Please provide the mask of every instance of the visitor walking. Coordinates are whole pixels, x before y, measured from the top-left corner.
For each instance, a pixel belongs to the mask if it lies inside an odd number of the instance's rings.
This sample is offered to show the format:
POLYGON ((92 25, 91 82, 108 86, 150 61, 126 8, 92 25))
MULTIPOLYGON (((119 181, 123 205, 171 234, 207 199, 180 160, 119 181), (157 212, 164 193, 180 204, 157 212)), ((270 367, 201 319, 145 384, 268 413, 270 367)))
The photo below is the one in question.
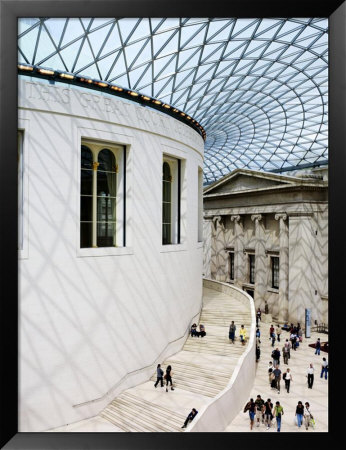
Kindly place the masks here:
POLYGON ((280 432, 281 428, 281 423, 282 417, 284 413, 283 407, 281 406, 279 401, 276 401, 275 407, 274 407, 273 411, 273 415, 276 419, 277 427, 277 431, 280 432))
POLYGON ((260 347, 259 345, 256 345, 256 362, 257 362, 259 361, 261 352, 260 347))
POLYGON ((325 374, 325 378, 327 381, 328 366, 328 362, 325 357, 323 357, 321 369, 321 373, 320 378, 323 378, 323 374, 325 374))
POLYGON ((313 365, 311 362, 310 365, 308 369, 307 370, 307 374, 308 388, 312 389, 313 384, 314 380, 314 370, 313 365))
POLYGON ((282 348, 282 352, 284 364, 288 365, 289 353, 289 346, 288 348, 285 344, 282 348))
POLYGON ((310 409, 310 405, 309 402, 306 402, 305 405, 305 410, 304 419, 306 430, 308 430, 308 427, 311 425, 314 429, 315 424, 315 420, 311 413, 310 409))
POLYGON ((257 422, 256 426, 258 427, 260 426, 261 418, 263 423, 262 414, 263 416, 263 409, 264 401, 261 397, 261 395, 257 395, 257 397, 255 401, 256 409, 256 422, 257 422))
POLYGON ((244 325, 241 325, 240 331, 239 333, 242 344, 243 345, 245 344, 247 331, 246 330, 244 327, 244 325))
POLYGON ((299 429, 300 428, 303 422, 304 412, 304 406, 301 401, 298 401, 298 403, 296 407, 296 411, 295 415, 297 419, 297 423, 299 429))
POLYGON ((172 392, 174 390, 172 381, 172 377, 173 373, 172 370, 171 365, 168 365, 166 369, 166 373, 164 378, 166 379, 166 392, 168 392, 168 384, 170 383, 172 392))
POLYGON ((273 371, 273 372, 275 379, 275 385, 278 395, 280 392, 280 387, 281 373, 281 369, 280 371, 278 364, 273 371))
POLYGON ((285 382, 285 387, 287 391, 287 393, 289 393, 290 387, 290 382, 293 381, 292 376, 292 375, 289 368, 288 367, 286 371, 283 375, 283 378, 285 382))
POLYGON ((256 316, 258 319, 258 321, 261 321, 261 311, 259 307, 258 307, 257 311, 256 316))
POLYGON ((273 349, 272 355, 271 355, 273 359, 273 363, 274 367, 275 367, 280 364, 280 358, 281 354, 278 348, 277 347, 274 351, 273 349))
POLYGON ((272 324, 269 330, 269 337, 271 340, 272 337, 273 332, 274 334, 274 328, 272 324))
POLYGON ((273 361, 270 361, 268 367, 268 371, 269 383, 271 386, 272 378, 272 373, 274 368, 272 362, 273 361))
POLYGON ((191 422, 195 417, 198 413, 198 411, 194 408, 193 407, 191 411, 188 415, 182 427, 180 428, 186 428, 189 422, 191 422))
POLYGON ((263 412, 264 410, 264 422, 267 426, 267 430, 270 428, 273 416, 272 412, 273 406, 273 405, 270 398, 268 398, 264 405, 263 412))
POLYGON ((295 333, 293 332, 295 331, 293 331, 290 336, 291 346, 294 351, 296 351, 296 343, 297 337, 295 333))
POLYGON ((250 401, 245 405, 244 409, 244 413, 248 411, 249 412, 250 424, 250 430, 254 429, 253 428, 254 421, 255 415, 256 406, 253 400, 253 398, 250 398, 250 401))
POLYGON ((277 341, 280 342, 281 330, 280 325, 279 327, 279 323, 278 325, 277 323, 276 332, 277 341))
POLYGON ((315 355, 320 355, 321 344, 320 339, 321 338, 318 338, 315 344, 315 355))
POLYGON ((232 321, 230 326, 229 329, 229 338, 232 342, 234 344, 235 337, 236 325, 235 326, 234 321, 232 321))
POLYGON ((276 337, 275 333, 273 332, 271 336, 272 343, 272 347, 274 347, 275 343, 276 337))
POLYGON ((157 367, 157 380, 154 385, 155 387, 156 388, 159 382, 161 383, 161 387, 163 387, 164 386, 163 379, 164 372, 163 371, 160 364, 158 364, 157 367))

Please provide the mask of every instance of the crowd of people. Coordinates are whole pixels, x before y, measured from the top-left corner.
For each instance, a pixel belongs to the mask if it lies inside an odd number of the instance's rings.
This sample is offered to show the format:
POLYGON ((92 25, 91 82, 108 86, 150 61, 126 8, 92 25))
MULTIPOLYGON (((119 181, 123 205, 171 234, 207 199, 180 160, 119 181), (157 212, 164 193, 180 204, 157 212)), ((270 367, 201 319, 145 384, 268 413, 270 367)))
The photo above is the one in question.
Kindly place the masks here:
MULTIPOLYGON (((268 381, 271 388, 279 395, 281 390, 280 381, 284 379, 286 392, 289 393, 291 384, 293 377, 289 366, 282 371, 280 367, 281 356, 286 367, 291 357, 291 350, 296 351, 299 346, 302 342, 302 329, 299 323, 295 326, 291 323, 289 326, 286 322, 282 328, 278 323, 275 328, 272 323, 269 329, 269 339, 273 348, 268 366, 268 381), (281 342, 282 329, 290 334, 283 342, 281 352, 278 345, 275 348, 275 342, 281 342)), ((277 431, 280 432, 281 428, 281 422, 284 411, 280 401, 276 401, 275 406, 269 397, 265 402, 261 395, 257 395, 255 402, 252 397, 244 408, 244 412, 249 412, 250 424, 250 428, 252 431, 256 418, 256 424, 258 428, 261 423, 265 425, 267 430, 271 428, 273 419, 275 418, 277 431)), ((309 401, 304 404, 299 400, 295 413, 297 427, 300 428, 304 424, 307 430, 311 427, 315 427, 315 419, 311 413, 309 401)), ((259 308, 256 314, 256 361, 258 361, 260 353, 261 335, 260 329, 261 313, 259 308)), ((312 389, 314 381, 314 368, 311 362, 306 371, 306 376, 308 388, 312 389)), ((328 361, 324 356, 322 359, 320 378, 327 380, 328 374, 328 361)), ((321 345, 319 337, 315 344, 315 354, 320 356, 321 345)))
MULTIPOLYGON (((290 367, 286 368, 283 373, 280 367, 280 361, 282 355, 284 365, 288 365, 289 360, 291 357, 291 350, 296 351, 302 341, 302 330, 299 323, 295 327, 291 322, 290 327, 286 322, 283 327, 271 325, 269 331, 269 338, 271 341, 271 346, 275 347, 275 342, 281 342, 282 329, 289 333, 289 338, 283 340, 281 353, 278 346, 273 349, 271 355, 272 360, 268 363, 268 380, 271 388, 280 394, 280 380, 284 379, 286 392, 289 393, 291 384, 293 378, 290 367)), ((284 412, 283 406, 277 400, 274 405, 270 397, 265 401, 259 393, 255 401, 251 397, 244 407, 244 413, 248 411, 250 420, 250 428, 252 431, 256 418, 256 426, 265 425, 268 431, 273 425, 273 419, 275 418, 277 432, 281 432, 281 423, 284 412)), ((303 405, 302 401, 298 401, 295 413, 297 427, 299 428, 304 424, 307 431, 311 427, 315 428, 315 421, 314 417, 311 413, 309 401, 303 405)), ((166 391, 167 393, 169 384, 172 391, 174 390, 172 378, 173 373, 171 365, 167 366, 165 373, 162 369, 160 363, 157 366, 157 379, 154 385, 156 389, 159 383, 164 388, 164 379, 166 383, 166 391)), ((259 307, 256 313, 256 361, 260 360, 261 330, 260 332, 261 312, 259 307)), ((191 325, 190 333, 191 337, 202 337, 206 336, 205 326, 200 323, 198 331, 195 323, 191 325)), ((306 372, 308 388, 312 389, 314 381, 314 368, 311 362, 306 372)), ((322 359, 320 378, 328 379, 328 361, 324 356, 322 359)), ((233 345, 235 341, 237 327, 233 320, 229 327, 229 340, 233 345)), ((199 412, 193 407, 181 428, 186 428, 189 422, 193 420, 199 412)), ((242 345, 246 345, 247 331, 243 323, 239 330, 239 337, 242 345)), ((315 345, 315 354, 320 356, 321 345, 319 337, 315 345)))

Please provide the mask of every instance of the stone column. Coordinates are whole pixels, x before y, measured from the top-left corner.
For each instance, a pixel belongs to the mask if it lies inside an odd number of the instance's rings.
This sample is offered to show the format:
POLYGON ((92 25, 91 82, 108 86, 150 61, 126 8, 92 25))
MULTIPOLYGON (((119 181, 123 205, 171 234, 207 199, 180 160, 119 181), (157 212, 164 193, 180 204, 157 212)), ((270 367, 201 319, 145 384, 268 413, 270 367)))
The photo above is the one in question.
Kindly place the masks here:
POLYGON ((295 323, 299 322, 303 327, 305 318, 305 308, 312 308, 312 320, 314 319, 315 299, 317 296, 315 294, 316 288, 315 273, 316 259, 313 250, 313 246, 316 236, 311 222, 312 214, 296 213, 289 216, 289 306, 289 321, 295 323))
POLYGON ((243 251, 244 247, 244 234, 243 223, 242 219, 240 215, 231 215, 231 221, 234 222, 234 237, 235 235, 234 242, 234 284, 239 287, 242 287, 242 283, 246 282, 245 275, 245 271, 246 269, 245 264, 245 260, 243 251))
POLYGON ((267 258, 265 252, 265 230, 263 222, 263 216, 260 214, 256 214, 251 216, 251 220, 255 222, 255 234, 256 238, 255 245, 255 287, 254 300, 256 309, 259 307, 264 310, 265 299, 265 295, 267 290, 267 258))
POLYGON ((288 284, 289 262, 289 242, 288 227, 287 214, 284 213, 280 214, 275 214, 275 220, 279 220, 279 233, 280 257, 279 262, 280 266, 279 273, 279 313, 278 318, 280 322, 288 320, 288 284))
POLYGON ((213 223, 211 218, 203 219, 203 273, 205 278, 211 278, 211 262, 212 256, 211 258, 212 251, 213 233, 212 229, 213 227, 213 223))
POLYGON ((211 269, 211 273, 212 279, 215 279, 217 281, 225 282, 227 278, 226 270, 227 256, 225 249, 225 234, 224 236, 225 229, 222 216, 214 216, 212 220, 214 225, 213 229, 212 244, 212 251, 211 256, 212 260, 211 269))

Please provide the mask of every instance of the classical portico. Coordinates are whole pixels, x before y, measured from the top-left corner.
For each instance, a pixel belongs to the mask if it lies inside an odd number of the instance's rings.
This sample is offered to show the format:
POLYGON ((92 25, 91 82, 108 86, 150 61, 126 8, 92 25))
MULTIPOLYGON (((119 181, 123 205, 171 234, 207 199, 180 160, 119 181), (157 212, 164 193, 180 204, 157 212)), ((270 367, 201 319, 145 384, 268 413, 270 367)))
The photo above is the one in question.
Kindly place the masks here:
POLYGON ((256 309, 260 307, 263 311, 266 303, 273 318, 280 321, 304 322, 305 308, 311 308, 312 319, 320 323, 328 323, 328 282, 327 259, 328 219, 328 193, 327 170, 319 169, 309 173, 300 172, 293 176, 278 175, 241 169, 237 169, 217 182, 204 189, 204 272, 214 279, 236 285, 253 296, 256 309))

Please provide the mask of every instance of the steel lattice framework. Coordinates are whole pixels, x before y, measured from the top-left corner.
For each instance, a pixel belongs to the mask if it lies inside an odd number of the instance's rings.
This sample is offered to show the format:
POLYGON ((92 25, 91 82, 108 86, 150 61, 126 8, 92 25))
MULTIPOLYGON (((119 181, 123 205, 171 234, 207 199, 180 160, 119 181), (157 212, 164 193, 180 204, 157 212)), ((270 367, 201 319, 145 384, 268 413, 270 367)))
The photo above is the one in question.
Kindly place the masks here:
POLYGON ((328 157, 327 115, 328 87, 328 20, 319 18, 261 19, 154 18, 122 19, 60 18, 21 18, 19 22, 18 49, 18 62, 65 71, 115 83, 151 96, 182 110, 199 121, 206 131, 204 178, 206 183, 213 182, 236 168, 246 168, 269 171, 283 171, 300 166, 326 164, 328 157))

